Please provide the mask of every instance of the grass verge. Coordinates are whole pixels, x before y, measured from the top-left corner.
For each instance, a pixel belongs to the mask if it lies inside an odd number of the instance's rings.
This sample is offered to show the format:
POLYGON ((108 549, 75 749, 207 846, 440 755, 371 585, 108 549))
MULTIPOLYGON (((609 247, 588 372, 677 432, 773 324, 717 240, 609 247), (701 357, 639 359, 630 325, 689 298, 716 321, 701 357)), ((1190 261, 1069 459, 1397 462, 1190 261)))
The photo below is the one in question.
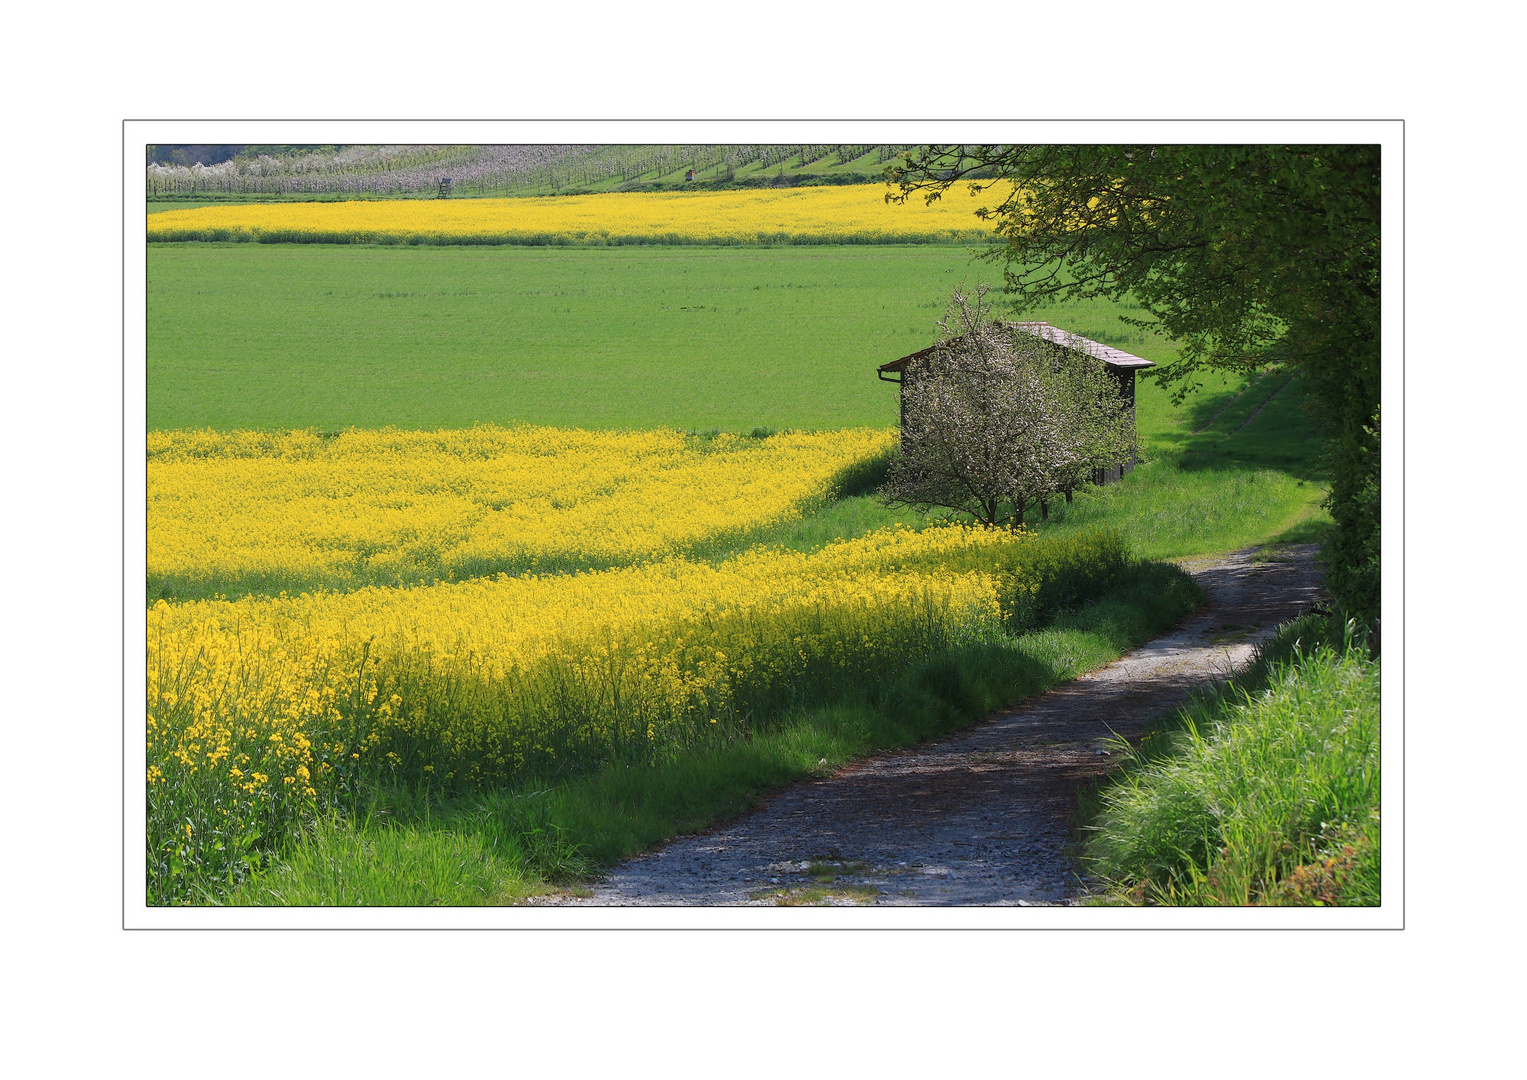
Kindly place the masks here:
POLYGON ((420 788, 374 788, 353 815, 326 817, 288 845, 272 864, 215 901, 235 905, 452 905, 512 903, 562 888, 576 893, 596 869, 681 834, 693 832, 746 811, 760 796, 790 783, 831 771, 857 757, 937 737, 1115 659, 1131 647, 1170 628, 1202 600, 1190 577, 1172 565, 1136 563, 1120 589, 1057 617, 1049 626, 1017 635, 1002 635, 924 659, 893 677, 856 687, 816 706, 796 709, 752 738, 642 765, 622 765, 557 783, 498 789, 443 800, 420 788))
POLYGON ((1325 486, 1270 469, 1237 469, 1189 471, 1164 461, 1143 465, 1116 484, 1079 491, 1072 505, 1052 505, 1050 520, 1034 526, 1040 535, 1058 535, 1105 525, 1121 533, 1130 549, 1145 558, 1166 559, 1232 551, 1263 541, 1318 513, 1325 486))
POLYGON ((1360 631, 1318 613, 1284 624, 1244 675, 1201 695, 1134 746, 1122 744, 1120 771, 1084 802, 1084 861, 1101 882, 1099 902, 1183 905, 1377 905, 1380 901, 1380 665, 1360 631))

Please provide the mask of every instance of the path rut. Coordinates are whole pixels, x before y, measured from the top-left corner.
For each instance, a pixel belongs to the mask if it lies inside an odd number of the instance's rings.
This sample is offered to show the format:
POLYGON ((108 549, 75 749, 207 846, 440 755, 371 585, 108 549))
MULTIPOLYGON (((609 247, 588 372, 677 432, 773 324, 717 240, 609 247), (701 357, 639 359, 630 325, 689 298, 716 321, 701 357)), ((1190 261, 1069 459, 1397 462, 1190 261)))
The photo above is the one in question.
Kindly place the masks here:
POLYGON ((622 906, 729 905, 796 903, 907 905, 1048 905, 1073 903, 1085 886, 1067 848, 1078 789, 1106 770, 1111 736, 1138 737, 1151 721, 1182 702, 1193 688, 1228 677, 1279 624, 1306 611, 1317 596, 1319 577, 1311 544, 1282 551, 1277 561, 1254 561, 1255 548, 1216 561, 1186 566, 1208 595, 1208 603, 1176 630, 1109 665, 1006 711, 950 739, 868 759, 777 793, 738 819, 623 862, 592 888, 592 895, 557 903, 622 906))

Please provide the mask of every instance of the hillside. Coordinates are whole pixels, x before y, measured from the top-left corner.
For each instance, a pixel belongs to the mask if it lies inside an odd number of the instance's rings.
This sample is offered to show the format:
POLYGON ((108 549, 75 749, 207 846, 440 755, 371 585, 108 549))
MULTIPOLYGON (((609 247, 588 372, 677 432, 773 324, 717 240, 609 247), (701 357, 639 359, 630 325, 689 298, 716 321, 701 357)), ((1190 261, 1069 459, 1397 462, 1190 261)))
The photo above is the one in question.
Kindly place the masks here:
POLYGON ((885 165, 908 147, 897 145, 785 144, 777 145, 663 145, 297 146, 149 146, 144 190, 149 201, 196 199, 201 201, 336 198, 435 198, 442 180, 450 178, 453 197, 474 197, 872 183, 879 181, 885 165))

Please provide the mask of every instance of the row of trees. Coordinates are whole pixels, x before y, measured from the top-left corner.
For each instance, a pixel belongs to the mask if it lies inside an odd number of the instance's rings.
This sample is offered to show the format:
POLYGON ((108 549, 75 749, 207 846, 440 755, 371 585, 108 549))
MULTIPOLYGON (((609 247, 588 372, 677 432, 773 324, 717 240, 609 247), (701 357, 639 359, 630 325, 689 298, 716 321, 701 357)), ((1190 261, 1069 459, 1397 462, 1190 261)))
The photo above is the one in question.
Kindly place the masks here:
POLYGON ((236 157, 255 158, 263 156, 275 158, 312 155, 337 154, 346 148, 339 145, 264 144, 148 144, 145 148, 145 164, 178 165, 189 167, 196 164, 207 166, 218 164, 236 157))
POLYGON ((1328 590, 1347 611, 1372 619, 1379 617, 1380 545, 1380 266, 1381 148, 1375 145, 1081 146, 945 145, 910 151, 887 171, 893 202, 920 195, 931 201, 957 183, 994 196, 984 213, 1004 242, 989 253, 1005 263, 1006 291, 1019 311, 1061 301, 1101 297, 1138 302, 1142 315, 1133 324, 1157 330, 1181 342, 1182 359, 1151 372, 1182 399, 1209 370, 1244 372, 1281 368, 1303 375, 1327 442, 1335 536, 1326 549, 1328 590), (992 191, 996 177, 1013 183, 992 191))
POLYGON ((1098 470, 1113 467, 1133 456, 1135 445, 1133 411, 1102 362, 1029 333, 993 321, 984 284, 971 297, 956 289, 932 353, 904 370, 902 453, 895 459, 881 493, 889 503, 926 509, 940 507, 967 512, 985 524, 1018 526, 1033 506, 1046 515, 1050 498, 1070 495, 1098 470))
POLYGON ((483 192, 538 182, 597 148, 571 145, 488 145, 480 146, 349 146, 279 154, 241 154, 211 165, 148 164, 146 174, 147 195, 218 193, 237 194, 348 194, 401 195, 433 192, 442 177, 450 176, 461 188, 483 192))
POLYGON ((906 147, 836 144, 630 145, 327 146, 323 147, 195 146, 149 147, 145 190, 150 197, 177 194, 341 194, 406 195, 432 192, 441 177, 451 176, 459 190, 486 193, 588 187, 616 179, 625 182, 661 177, 691 168, 711 179, 730 180, 739 169, 755 164, 763 169, 801 168, 821 160, 840 165, 877 150, 878 164, 891 159, 906 147))

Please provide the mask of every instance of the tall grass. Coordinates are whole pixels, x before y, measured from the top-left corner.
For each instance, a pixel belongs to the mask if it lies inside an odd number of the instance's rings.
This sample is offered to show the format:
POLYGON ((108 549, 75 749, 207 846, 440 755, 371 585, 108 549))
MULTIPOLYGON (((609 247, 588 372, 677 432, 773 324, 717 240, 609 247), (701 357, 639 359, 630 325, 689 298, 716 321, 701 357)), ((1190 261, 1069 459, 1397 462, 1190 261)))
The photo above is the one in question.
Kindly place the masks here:
POLYGON ((1084 860, 1105 884, 1104 895, 1115 900, 1180 905, 1313 904, 1378 904, 1380 897, 1380 660, 1371 656, 1361 633, 1314 614, 1284 625, 1245 675, 1197 699, 1135 748, 1125 744, 1121 776, 1100 794, 1101 809, 1090 826, 1084 860))

